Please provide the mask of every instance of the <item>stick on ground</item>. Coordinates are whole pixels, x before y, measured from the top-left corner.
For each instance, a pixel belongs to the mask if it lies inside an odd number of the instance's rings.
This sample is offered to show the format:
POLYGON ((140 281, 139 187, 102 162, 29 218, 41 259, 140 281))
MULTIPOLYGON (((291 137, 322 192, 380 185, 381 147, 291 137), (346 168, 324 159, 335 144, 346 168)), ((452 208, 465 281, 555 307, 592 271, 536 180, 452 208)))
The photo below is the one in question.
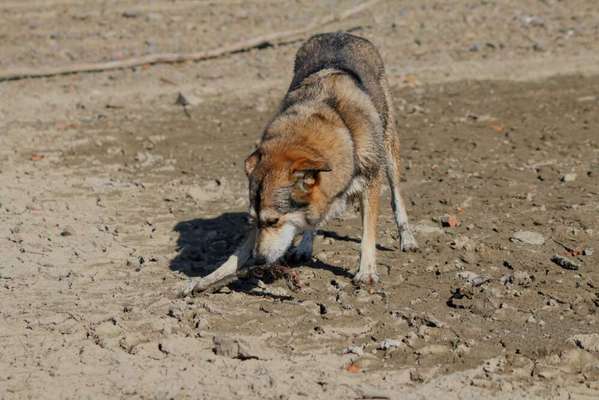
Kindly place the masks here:
POLYGON ((296 36, 304 35, 324 25, 347 19, 375 5, 381 0, 371 0, 337 14, 330 14, 316 19, 306 26, 302 28, 272 33, 210 50, 190 53, 166 53, 156 54, 122 60, 96 63, 85 63, 66 66, 35 69, 36 68, 19 68, 12 70, 0 71, 0 81, 15 80, 30 78, 37 78, 79 73, 86 73, 129 68, 146 65, 178 63, 188 61, 201 61, 258 48, 296 36))

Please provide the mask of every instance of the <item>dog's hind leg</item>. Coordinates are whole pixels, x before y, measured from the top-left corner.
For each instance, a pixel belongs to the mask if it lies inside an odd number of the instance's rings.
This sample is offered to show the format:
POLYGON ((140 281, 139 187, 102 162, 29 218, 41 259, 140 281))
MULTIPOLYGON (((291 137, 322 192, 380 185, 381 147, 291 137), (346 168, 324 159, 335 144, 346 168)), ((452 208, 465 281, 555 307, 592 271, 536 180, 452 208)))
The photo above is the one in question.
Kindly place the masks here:
POLYGON ((400 237, 400 247, 402 251, 414 251, 419 247, 410 227, 405 204, 401 195, 400 188, 399 143, 396 132, 392 130, 389 135, 388 140, 391 142, 385 146, 387 159, 386 167, 387 175, 391 189, 392 199, 392 207, 395 219, 398 229, 400 237))
POLYGON ((379 278, 376 269, 376 234, 379 211, 381 184, 381 172, 369 183, 367 188, 361 193, 361 211, 363 231, 361 243, 360 262, 358 271, 353 279, 355 283, 361 283, 372 284, 377 282, 379 278))

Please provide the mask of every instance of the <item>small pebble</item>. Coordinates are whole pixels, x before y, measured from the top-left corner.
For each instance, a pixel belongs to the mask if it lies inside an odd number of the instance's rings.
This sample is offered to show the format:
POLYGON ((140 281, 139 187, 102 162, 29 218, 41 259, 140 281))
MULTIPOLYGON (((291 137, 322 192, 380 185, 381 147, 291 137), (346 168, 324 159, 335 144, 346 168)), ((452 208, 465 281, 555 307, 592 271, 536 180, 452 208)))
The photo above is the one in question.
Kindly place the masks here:
POLYGON ((560 178, 561 181, 565 183, 575 181, 577 177, 577 174, 575 173, 569 173, 562 175, 560 178))
POLYGON ((476 287, 481 285, 489 280, 489 279, 473 272, 469 271, 461 271, 456 274, 459 279, 463 279, 464 280, 471 285, 476 287))
POLYGON ((70 236, 74 235, 74 229, 69 226, 65 226, 67 227, 64 227, 60 234, 61 236, 66 237, 66 236, 70 236))
POLYGON ((512 242, 528 244, 535 245, 540 245, 544 244, 545 240, 544 236, 540 233, 528 231, 518 231, 513 234, 511 238, 512 242))
POLYGON ((125 18, 135 18, 139 17, 140 13, 138 11, 130 10, 125 10, 121 15, 125 18))
POLYGON ((475 43, 471 45, 468 50, 471 52, 476 52, 480 51, 481 47, 480 44, 476 43, 475 43))
POLYGON ((363 347, 361 346, 351 346, 346 348, 341 352, 344 354, 354 354, 360 356, 362 356, 364 353, 363 347))
POLYGON ((557 255, 554 255, 551 259, 551 261, 563 268, 570 270, 577 270, 581 267, 580 266, 579 264, 565 257, 557 255))
POLYGON ((590 334, 578 334, 573 336, 568 339, 568 341, 574 344, 580 348, 586 350, 590 352, 595 352, 599 353, 599 333, 592 333, 590 334))
POLYGON ((388 339, 386 339, 379 343, 379 344, 376 349, 383 350, 387 350, 393 348, 397 348, 401 346, 402 342, 398 340, 388 339))

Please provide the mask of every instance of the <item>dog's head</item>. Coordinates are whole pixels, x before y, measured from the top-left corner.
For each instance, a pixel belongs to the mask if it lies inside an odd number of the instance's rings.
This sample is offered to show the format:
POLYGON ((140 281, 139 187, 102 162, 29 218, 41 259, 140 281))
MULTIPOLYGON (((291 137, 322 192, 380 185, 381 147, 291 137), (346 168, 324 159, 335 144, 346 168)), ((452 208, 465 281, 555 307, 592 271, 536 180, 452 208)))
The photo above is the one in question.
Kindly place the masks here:
POLYGON ((245 170, 249 180, 250 202, 250 214, 257 224, 258 234, 255 251, 255 256, 271 263, 280 258, 291 245, 295 235, 303 230, 314 227, 322 220, 329 200, 321 187, 322 175, 332 170, 329 162, 318 152, 304 146, 280 142, 273 140, 265 142, 245 160, 245 170))

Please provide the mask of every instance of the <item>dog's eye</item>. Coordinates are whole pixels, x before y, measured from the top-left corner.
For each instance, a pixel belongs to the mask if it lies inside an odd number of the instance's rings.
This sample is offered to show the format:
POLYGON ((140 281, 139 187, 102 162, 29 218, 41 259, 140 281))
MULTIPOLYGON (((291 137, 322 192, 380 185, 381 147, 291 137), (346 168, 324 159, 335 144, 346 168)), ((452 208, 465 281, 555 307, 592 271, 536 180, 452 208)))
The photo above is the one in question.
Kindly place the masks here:
POLYGON ((317 171, 306 170, 308 171, 301 171, 294 173, 294 177, 297 179, 295 185, 299 190, 305 193, 309 193, 312 188, 316 183, 316 175, 317 171))

